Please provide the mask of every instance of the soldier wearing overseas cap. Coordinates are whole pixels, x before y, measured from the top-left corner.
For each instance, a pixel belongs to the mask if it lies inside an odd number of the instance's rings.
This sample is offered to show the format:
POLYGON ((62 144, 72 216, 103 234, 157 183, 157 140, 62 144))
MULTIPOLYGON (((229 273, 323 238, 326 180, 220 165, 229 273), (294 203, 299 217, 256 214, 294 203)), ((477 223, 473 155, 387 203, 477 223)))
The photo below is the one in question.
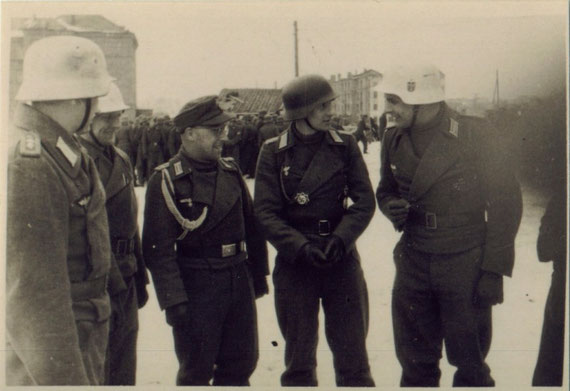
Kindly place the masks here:
POLYGON ((385 110, 396 126, 386 129, 381 152, 381 176, 376 195, 380 209, 403 234, 394 251, 396 270, 392 299, 393 326, 397 357, 402 367, 401 386, 438 386, 440 378, 439 362, 444 340, 449 363, 457 368, 452 386, 494 386, 494 381, 485 360, 491 344, 491 307, 503 301, 503 276, 511 276, 514 260, 514 242, 522 212, 521 192, 505 151, 485 120, 458 115, 444 103, 444 74, 432 65, 400 67, 386 73, 381 87, 385 95, 385 110))
POLYGON ((267 248, 253 214, 252 201, 238 166, 231 158, 220 158, 224 125, 231 117, 222 109, 216 96, 208 96, 188 102, 173 120, 181 135, 182 146, 177 155, 157 169, 149 181, 146 196, 143 235, 143 251, 147 265, 151 273, 161 309, 165 309, 167 323, 172 326, 176 353, 180 364, 176 385, 208 385, 213 377, 213 386, 249 386, 249 378, 256 367, 258 355, 257 320, 255 300, 268 292, 266 277, 268 273, 267 248))
POLYGON ((337 386, 374 386, 369 365, 365 343, 368 327, 368 293, 355 242, 368 225, 375 211, 374 194, 363 157, 353 136, 330 129, 331 103, 337 96, 326 79, 318 75, 306 75, 292 80, 282 88, 282 100, 291 126, 277 137, 266 141, 261 150, 256 175, 254 206, 267 238, 278 251, 273 274, 277 319, 282 333, 286 341, 285 358, 286 369, 280 378, 282 386, 316 386, 316 356, 318 333, 318 314, 321 301, 325 312, 325 330, 333 356, 337 386))
POLYGON ((20 137, 20 142, 11 152, 8 167, 6 286, 6 385, 101 385, 104 379, 104 361, 109 329, 110 303, 106 288, 111 256, 104 190, 93 161, 80 146, 73 135, 89 125, 97 108, 97 97, 107 94, 112 79, 107 73, 105 57, 97 44, 84 38, 68 36, 57 36, 37 40, 26 50, 23 66, 23 82, 16 96, 20 103, 14 116, 14 126, 20 137))
POLYGON ((146 287, 148 279, 143 258, 137 221, 137 201, 134 190, 134 175, 128 154, 113 145, 121 113, 129 107, 124 102, 120 91, 116 84, 112 82, 109 94, 100 98, 97 111, 88 132, 81 134, 79 140, 93 159, 97 168, 106 193, 106 206, 109 226, 112 255, 108 286, 112 309, 108 347, 105 362, 105 385, 134 385, 136 372, 136 345, 138 330, 138 309, 143 307, 148 298, 146 287))

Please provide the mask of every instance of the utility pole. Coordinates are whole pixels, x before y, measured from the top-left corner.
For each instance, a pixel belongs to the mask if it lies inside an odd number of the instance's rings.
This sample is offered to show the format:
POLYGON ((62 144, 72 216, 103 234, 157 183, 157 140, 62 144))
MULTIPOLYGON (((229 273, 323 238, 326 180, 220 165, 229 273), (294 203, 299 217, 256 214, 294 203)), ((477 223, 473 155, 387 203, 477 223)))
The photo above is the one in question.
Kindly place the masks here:
POLYGON ((297 77, 299 76, 298 57, 298 44, 297 21, 294 21, 294 39, 295 59, 295 77, 297 77))
POLYGON ((500 104, 499 85, 499 73, 497 68, 496 73, 496 81, 493 96, 493 103, 497 108, 500 104))

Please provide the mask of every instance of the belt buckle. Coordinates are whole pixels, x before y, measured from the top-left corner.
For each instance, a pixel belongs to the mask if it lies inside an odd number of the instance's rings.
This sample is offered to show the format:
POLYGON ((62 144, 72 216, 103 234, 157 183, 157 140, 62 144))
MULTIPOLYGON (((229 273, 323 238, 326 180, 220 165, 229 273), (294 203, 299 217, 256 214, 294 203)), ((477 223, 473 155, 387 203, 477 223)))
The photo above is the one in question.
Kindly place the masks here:
POLYGON ((318 225, 318 232, 319 236, 327 236, 331 234, 331 230, 330 221, 328 220, 319 220, 318 225))
POLYGON ((222 245, 222 258, 223 258, 235 255, 236 253, 236 244, 234 243, 230 244, 226 244, 222 245))
POLYGON ((432 212, 426 212, 425 215, 425 223, 427 228, 429 229, 433 229, 433 230, 437 229, 437 221, 436 214, 432 212))

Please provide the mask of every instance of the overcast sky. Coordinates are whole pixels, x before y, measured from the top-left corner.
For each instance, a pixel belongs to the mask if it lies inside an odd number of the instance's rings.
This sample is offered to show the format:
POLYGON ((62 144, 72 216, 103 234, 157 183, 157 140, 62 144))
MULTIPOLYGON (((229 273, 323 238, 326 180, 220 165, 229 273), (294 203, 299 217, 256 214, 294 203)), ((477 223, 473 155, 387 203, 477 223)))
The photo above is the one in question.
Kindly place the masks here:
POLYGON ((161 99, 171 102, 181 102, 205 94, 216 94, 223 88, 279 88, 294 75, 294 54, 293 21, 298 21, 300 73, 319 73, 325 76, 358 72, 371 68, 381 72, 394 63, 413 61, 428 61, 440 66, 445 75, 448 97, 480 97, 492 99, 496 70, 500 70, 501 98, 513 98, 520 95, 541 95, 565 86, 567 1, 505 2, 478 1, 474 2, 318 1, 237 1, 227 2, 137 3, 133 2, 65 3, 2 3, 4 22, 15 16, 57 16, 63 14, 100 14, 133 32, 138 39, 137 60, 137 92, 139 106, 153 106, 161 99))

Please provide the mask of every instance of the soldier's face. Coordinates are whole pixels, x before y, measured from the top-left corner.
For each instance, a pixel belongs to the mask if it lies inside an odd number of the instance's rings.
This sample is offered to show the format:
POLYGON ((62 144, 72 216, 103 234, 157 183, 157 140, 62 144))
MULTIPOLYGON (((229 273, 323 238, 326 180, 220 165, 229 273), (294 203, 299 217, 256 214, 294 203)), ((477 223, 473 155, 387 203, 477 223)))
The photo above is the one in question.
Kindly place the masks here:
POLYGON ((390 116, 397 127, 406 128, 411 126, 413 118, 413 106, 405 103, 396 95, 390 94, 385 94, 385 112, 390 116))
POLYGON ((307 118, 311 126, 315 129, 323 131, 327 131, 330 129, 332 114, 332 101, 328 101, 320 105, 311 112, 307 118))
POLYGON ((197 160, 208 161, 215 161, 219 159, 221 155, 223 143, 222 140, 225 125, 221 125, 220 127, 198 127, 193 129, 189 134, 195 151, 197 160))
POLYGON ((119 126, 120 120, 121 112, 110 113, 98 114, 95 116, 91 125, 91 129, 94 136, 100 144, 105 145, 112 145, 115 140, 115 133, 119 126))

